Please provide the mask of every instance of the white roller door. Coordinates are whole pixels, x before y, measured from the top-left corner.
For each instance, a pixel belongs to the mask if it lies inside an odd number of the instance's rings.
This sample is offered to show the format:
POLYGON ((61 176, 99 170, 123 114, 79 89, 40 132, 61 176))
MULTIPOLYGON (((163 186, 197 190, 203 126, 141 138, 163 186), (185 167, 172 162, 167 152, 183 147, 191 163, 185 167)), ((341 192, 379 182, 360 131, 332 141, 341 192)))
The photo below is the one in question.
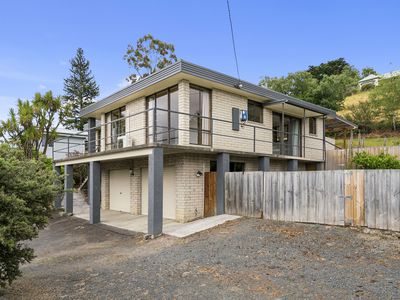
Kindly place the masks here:
POLYGON ((121 170, 110 170, 110 210, 113 210, 125 212, 130 212, 130 171, 126 169, 121 170))
MULTIPOLYGON (((176 192, 175 167, 165 167, 163 177, 163 218, 172 219, 176 219, 176 192)), ((142 214, 147 216, 148 212, 148 169, 143 167, 142 172, 142 214)))

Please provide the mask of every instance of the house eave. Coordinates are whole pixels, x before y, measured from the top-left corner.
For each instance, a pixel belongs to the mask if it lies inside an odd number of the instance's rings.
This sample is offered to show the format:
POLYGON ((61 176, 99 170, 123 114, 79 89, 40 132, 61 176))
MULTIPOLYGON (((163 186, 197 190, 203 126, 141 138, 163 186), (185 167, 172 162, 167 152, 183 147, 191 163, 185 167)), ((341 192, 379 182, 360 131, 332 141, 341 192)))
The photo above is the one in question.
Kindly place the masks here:
POLYGON ((240 89, 238 88, 239 80, 236 78, 198 65, 182 60, 180 60, 172 64, 108 96, 81 110, 81 116, 86 117, 107 106, 109 106, 129 96, 164 80, 180 73, 182 73, 216 83, 231 88, 235 88, 239 91, 245 92, 265 99, 266 102, 271 101, 284 101, 289 104, 326 115, 330 115, 334 116, 336 113, 329 109, 283 94, 270 90, 270 89, 253 84, 246 81, 240 80, 240 89))

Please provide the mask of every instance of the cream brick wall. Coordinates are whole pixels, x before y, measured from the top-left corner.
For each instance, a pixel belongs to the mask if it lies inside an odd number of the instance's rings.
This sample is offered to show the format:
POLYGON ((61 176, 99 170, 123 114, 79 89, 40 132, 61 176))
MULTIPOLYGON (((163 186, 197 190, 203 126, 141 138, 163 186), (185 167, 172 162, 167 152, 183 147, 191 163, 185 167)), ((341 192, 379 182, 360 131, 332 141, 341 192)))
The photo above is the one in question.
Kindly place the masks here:
POLYGON ((270 163, 270 171, 287 171, 287 160, 271 160, 270 163))
POLYGON ((146 109, 146 101, 145 97, 143 97, 130 102, 126 106, 126 110, 129 117, 126 120, 126 127, 128 146, 142 145, 146 143, 146 113, 144 112, 146 109))
MULTIPOLYGON (((189 99, 190 95, 190 88, 188 80, 181 80, 178 85, 178 111, 187 114, 190 112, 189 107, 190 103, 189 99)), ((178 130, 178 143, 181 145, 189 145, 189 130, 189 126, 190 118, 188 115, 180 114, 178 116, 178 128, 183 130, 178 130)))
POLYGON ((110 192, 109 185, 110 187, 109 171, 107 170, 102 170, 101 173, 101 208, 104 209, 109 209, 110 205, 110 192))
POLYGON ((309 133, 309 120, 307 117, 305 124, 304 139, 304 143, 305 147, 303 147, 303 151, 304 151, 303 157, 310 159, 317 160, 323 160, 323 129, 324 131, 323 124, 323 119, 321 118, 317 118, 317 133, 316 135, 312 134, 309 133))
POLYGON ((101 125, 100 142, 100 147, 101 151, 105 151, 106 147, 106 129, 105 131, 106 126, 104 125, 106 122, 105 117, 105 113, 101 114, 101 121, 102 127, 101 125))
POLYGON ((176 214, 176 219, 180 222, 186 222, 203 217, 204 211, 204 175, 197 177, 196 175, 197 171, 201 171, 203 174, 209 171, 210 164, 210 160, 217 159, 212 157, 192 154, 188 154, 176 157, 176 214))
POLYGON ((272 154, 272 112, 264 107, 263 113, 263 124, 258 123, 248 122, 248 125, 253 125, 260 128, 255 129, 250 126, 241 126, 239 131, 232 130, 232 108, 238 108, 241 110, 247 110, 247 105, 248 99, 244 97, 216 89, 212 90, 212 91, 212 117, 218 119, 229 121, 230 122, 213 121, 213 147, 219 149, 233 150, 237 151, 254 152, 254 144, 253 139, 255 130, 256 138, 256 152, 268 154, 272 154), (227 135, 226 137, 220 135, 227 135))

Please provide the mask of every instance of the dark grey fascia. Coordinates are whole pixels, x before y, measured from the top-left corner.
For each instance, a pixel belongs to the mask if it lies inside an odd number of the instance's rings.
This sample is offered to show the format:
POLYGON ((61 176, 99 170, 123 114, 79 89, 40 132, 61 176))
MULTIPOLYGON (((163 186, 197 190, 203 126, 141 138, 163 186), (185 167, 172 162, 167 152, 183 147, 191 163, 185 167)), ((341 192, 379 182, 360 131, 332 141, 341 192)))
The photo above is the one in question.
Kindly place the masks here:
POLYGON ((80 114, 82 117, 94 112, 106 106, 116 102, 132 94, 150 86, 178 73, 181 72, 181 62, 179 61, 146 77, 132 84, 127 87, 120 90, 104 98, 81 110, 80 114))
MULTIPOLYGON (((85 116, 96 111, 121 99, 161 81, 165 79, 181 72, 193 76, 217 83, 230 87, 237 87, 239 82, 237 78, 182 60, 178 60, 178 61, 144 78, 117 92, 112 94, 81 110, 81 116, 85 116)), ((240 90, 259 96, 266 98, 267 101, 282 101, 284 100, 289 104, 317 112, 327 115, 334 116, 336 115, 335 111, 330 110, 314 104, 282 94, 260 86, 241 80, 241 86, 240 90)))

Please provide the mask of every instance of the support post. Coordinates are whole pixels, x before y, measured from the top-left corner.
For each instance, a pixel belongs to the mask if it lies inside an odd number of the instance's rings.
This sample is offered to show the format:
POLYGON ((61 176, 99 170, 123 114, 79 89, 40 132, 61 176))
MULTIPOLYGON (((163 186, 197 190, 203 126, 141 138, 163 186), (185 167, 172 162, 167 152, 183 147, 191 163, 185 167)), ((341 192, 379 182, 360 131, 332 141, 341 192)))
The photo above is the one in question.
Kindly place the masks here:
POLYGON ((280 140, 280 150, 281 148, 280 154, 282 155, 286 155, 286 151, 284 143, 284 134, 285 136, 284 127, 285 112, 284 114, 285 105, 284 104, 286 103, 282 103, 281 121, 281 125, 280 140))
POLYGON ((219 153, 217 157, 217 215, 220 215, 225 213, 225 172, 229 172, 230 158, 229 154, 227 153, 219 153))
POLYGON ((95 224, 100 223, 100 208, 101 190, 100 185, 101 187, 101 169, 100 162, 96 161, 89 162, 89 191, 90 219, 90 224, 95 224))
MULTIPOLYGON (((61 195, 57 195, 55 199, 54 205, 55 209, 60 209, 61 207, 61 203, 62 199, 61 195)), ((59 166, 54 166, 54 170, 58 178, 61 174, 61 167, 59 166)), ((57 178, 55 184, 59 183, 57 178)))
POLYGON ((292 160, 288 160, 288 164, 287 165, 288 171, 298 171, 298 160, 294 159, 290 159, 292 160))
POLYGON ((88 151, 89 153, 93 153, 96 152, 96 132, 95 128, 96 124, 96 119, 94 118, 88 118, 88 151))
POLYGON ((152 239, 162 234, 163 216, 163 148, 153 148, 151 153, 148 159, 148 234, 152 239))
POLYGON ((68 215, 73 213, 73 165, 65 165, 64 169, 65 177, 64 184, 65 194, 64 199, 65 197, 65 211, 68 215))
POLYGON ((326 123, 326 117, 324 114, 323 119, 323 130, 322 128, 323 132, 323 159, 325 163, 326 160, 326 127, 325 129, 326 123))
POLYGON ((258 169, 259 171, 268 172, 270 169, 270 158, 266 156, 263 156, 258 158, 259 165, 258 169))

